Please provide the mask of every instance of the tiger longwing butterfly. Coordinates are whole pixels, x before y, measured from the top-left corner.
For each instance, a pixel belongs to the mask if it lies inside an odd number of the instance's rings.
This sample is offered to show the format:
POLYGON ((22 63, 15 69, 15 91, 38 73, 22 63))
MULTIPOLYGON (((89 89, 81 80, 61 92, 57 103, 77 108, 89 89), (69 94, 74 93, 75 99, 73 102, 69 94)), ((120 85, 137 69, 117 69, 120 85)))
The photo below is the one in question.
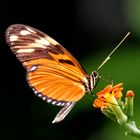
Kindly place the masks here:
POLYGON ((82 98, 86 92, 92 91, 95 86, 96 80, 98 79, 98 75, 96 71, 94 71, 89 75, 84 71, 76 59, 63 47, 57 42, 46 34, 32 27, 26 25, 20 24, 16 24, 9 26, 6 32, 6 40, 12 51, 23 65, 27 72, 26 78, 28 83, 33 90, 35 94, 47 102, 57 106, 64 106, 58 113, 52 122, 55 123, 59 122, 65 118, 67 114, 71 111, 76 102, 82 98))

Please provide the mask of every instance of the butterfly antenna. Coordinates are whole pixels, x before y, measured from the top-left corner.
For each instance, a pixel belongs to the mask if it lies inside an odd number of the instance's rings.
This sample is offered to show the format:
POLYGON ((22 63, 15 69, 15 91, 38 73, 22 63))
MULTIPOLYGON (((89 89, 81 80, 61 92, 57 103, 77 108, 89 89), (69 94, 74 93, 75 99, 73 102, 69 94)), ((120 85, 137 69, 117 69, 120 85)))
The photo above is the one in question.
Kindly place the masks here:
POLYGON ((113 85, 113 80, 111 80, 111 82, 105 79, 100 76, 99 78, 103 81, 109 84, 113 85))
POLYGON ((112 52, 111 50, 111 52, 104 60, 101 64, 97 69, 98 71, 111 57, 111 56, 118 48, 124 41, 130 34, 130 33, 129 31, 126 35, 121 41, 113 50, 112 52))

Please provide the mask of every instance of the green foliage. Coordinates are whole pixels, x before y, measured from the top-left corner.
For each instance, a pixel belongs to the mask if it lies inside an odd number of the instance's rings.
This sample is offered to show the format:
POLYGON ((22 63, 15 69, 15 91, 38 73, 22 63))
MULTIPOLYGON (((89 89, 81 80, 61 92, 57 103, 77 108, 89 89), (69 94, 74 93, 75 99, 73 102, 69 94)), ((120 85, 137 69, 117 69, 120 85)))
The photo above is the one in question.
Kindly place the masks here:
MULTIPOLYGON (((138 43, 129 43, 129 39, 127 42, 127 43, 122 44, 122 45, 115 53, 107 63, 103 66, 99 72, 100 75, 104 78, 111 82, 111 79, 113 79, 114 84, 121 82, 124 83, 123 87, 125 92, 132 89, 135 93, 134 106, 134 117, 138 125, 140 124, 139 116, 140 116, 139 106, 140 94, 140 47, 139 48, 140 44, 138 43)), ((92 139, 96 137, 94 136, 104 137, 106 137, 107 140, 110 140, 115 139, 113 140, 122 139, 133 140, 137 139, 132 137, 133 136, 125 136, 124 133, 125 131, 120 129, 118 125, 114 126, 114 122, 108 122, 109 121, 108 119, 107 123, 97 131, 95 136, 93 131, 93 138, 92 136, 88 139, 92 139)), ((88 56, 86 61, 86 59, 84 60, 83 58, 83 63, 87 64, 88 61, 89 63, 88 67, 90 72, 94 67, 95 70, 98 66, 107 55, 109 51, 105 50, 102 50, 102 52, 96 52, 96 56, 94 53, 89 55, 88 56), (101 57, 102 55, 102 59, 101 57)), ((102 81, 100 81, 96 88, 96 91, 100 91, 100 89, 103 89, 104 84, 109 84, 102 81)), ((95 120, 97 119, 99 118, 95 118, 95 120)))

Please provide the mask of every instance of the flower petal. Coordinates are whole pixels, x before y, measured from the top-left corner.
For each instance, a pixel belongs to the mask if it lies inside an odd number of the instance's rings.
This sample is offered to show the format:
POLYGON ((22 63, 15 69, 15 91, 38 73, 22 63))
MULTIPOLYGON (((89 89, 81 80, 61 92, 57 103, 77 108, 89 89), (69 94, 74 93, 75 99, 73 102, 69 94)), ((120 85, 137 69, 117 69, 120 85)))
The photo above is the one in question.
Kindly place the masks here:
POLYGON ((124 83, 120 83, 118 84, 113 87, 112 87, 111 91, 112 91, 119 88, 120 89, 123 84, 124 83))

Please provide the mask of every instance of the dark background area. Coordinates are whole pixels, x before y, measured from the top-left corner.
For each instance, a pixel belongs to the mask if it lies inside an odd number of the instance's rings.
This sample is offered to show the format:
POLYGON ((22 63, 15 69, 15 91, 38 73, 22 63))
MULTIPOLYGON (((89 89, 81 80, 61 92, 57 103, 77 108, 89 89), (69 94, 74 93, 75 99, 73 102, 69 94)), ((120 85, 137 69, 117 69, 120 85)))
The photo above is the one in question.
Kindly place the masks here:
MULTIPOLYGON (((89 74, 98 67, 105 58, 115 47, 130 30, 131 34, 127 39, 115 53, 109 62, 103 66, 99 73, 108 80, 114 79, 114 84, 120 82, 124 82, 124 93, 129 89, 133 89, 136 95, 135 104, 135 119, 140 125, 139 117, 140 113, 139 111, 140 73, 140 10, 139 8, 140 2, 134 0, 133 2, 129 0, 109 0, 105 1, 101 0, 78 0, 66 1, 58 0, 35 1, 19 0, 21 1, 14 0, 10 1, 6 0, 0 2, 0 58, 1 66, 0 71, 1 75, 0 110, 0 124, 1 128, 0 133, 0 139, 9 140, 30 139, 51 140, 60 139, 74 140, 78 139, 85 140, 101 139, 112 140, 123 139, 132 140, 133 138, 128 136, 124 136, 124 129, 121 130, 119 126, 104 116, 99 110, 92 107, 93 99, 90 94, 87 95, 81 100, 77 104, 65 120, 58 124, 51 124, 51 122, 60 108, 46 103, 34 95, 33 91, 31 90, 26 82, 25 71, 21 64, 10 50, 5 41, 5 29, 12 24, 20 23, 29 25, 38 29, 46 33, 55 39, 73 54, 89 74)), ((100 82, 93 94, 102 89, 107 83, 100 82)))

